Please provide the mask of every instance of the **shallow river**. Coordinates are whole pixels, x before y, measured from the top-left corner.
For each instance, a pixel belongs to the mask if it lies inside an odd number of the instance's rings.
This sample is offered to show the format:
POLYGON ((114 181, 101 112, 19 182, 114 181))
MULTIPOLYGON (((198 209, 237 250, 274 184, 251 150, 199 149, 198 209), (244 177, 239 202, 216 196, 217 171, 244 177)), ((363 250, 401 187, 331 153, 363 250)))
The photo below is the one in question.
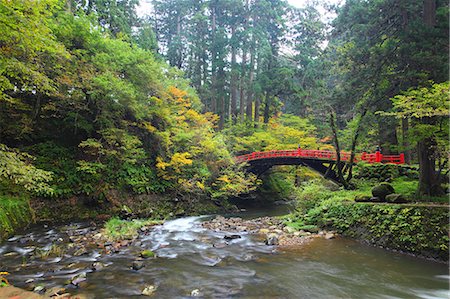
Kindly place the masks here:
POLYGON ((64 286, 71 277, 82 272, 87 272, 87 281, 81 288, 68 290, 72 293, 82 293, 91 298, 140 298, 142 289, 149 284, 158 287, 152 298, 190 298, 192 290, 197 290, 203 298, 449 298, 449 277, 447 265, 419 259, 363 245, 351 240, 340 238, 328 240, 318 238, 294 251, 278 251, 275 247, 267 246, 256 237, 241 233, 242 238, 229 241, 229 246, 216 246, 224 241, 225 232, 214 232, 200 227, 201 217, 186 217, 167 222, 163 225, 155 227, 150 233, 142 237, 140 246, 129 246, 112 255, 102 255, 96 251, 77 257, 68 256, 46 260, 29 258, 32 252, 43 248, 47 249, 60 238, 66 239, 68 234, 82 234, 90 229, 87 223, 49 227, 38 225, 27 230, 25 234, 16 236, 0 245, 0 270, 6 269, 11 272, 9 279, 16 286, 25 287, 25 281, 34 279, 34 284, 43 284, 48 288, 54 286, 64 286), (143 248, 154 250, 158 258, 145 260, 145 267, 137 271, 131 269, 132 262, 143 248), (89 266, 96 261, 107 265, 102 269, 93 272, 89 266))

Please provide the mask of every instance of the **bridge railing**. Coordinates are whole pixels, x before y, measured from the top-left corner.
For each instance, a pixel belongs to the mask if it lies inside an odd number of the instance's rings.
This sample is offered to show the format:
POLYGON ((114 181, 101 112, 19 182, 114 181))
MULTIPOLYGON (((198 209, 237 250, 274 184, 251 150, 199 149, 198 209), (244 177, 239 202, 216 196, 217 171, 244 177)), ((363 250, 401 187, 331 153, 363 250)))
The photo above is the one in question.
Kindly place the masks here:
MULTIPOLYGON (((254 152, 249 154, 243 155, 236 157, 237 162, 243 162, 261 159, 280 157, 294 157, 309 158, 327 160, 331 160, 335 161, 337 159, 335 151, 317 150, 312 150, 299 149, 295 150, 276 150, 261 152, 254 152)), ((356 154, 354 160, 355 162, 364 161, 368 163, 385 163, 404 164, 404 154, 396 155, 383 155, 379 152, 373 153, 367 153, 363 152, 362 154, 356 154)), ((347 152, 341 152, 341 161, 350 161, 351 154, 347 152)))

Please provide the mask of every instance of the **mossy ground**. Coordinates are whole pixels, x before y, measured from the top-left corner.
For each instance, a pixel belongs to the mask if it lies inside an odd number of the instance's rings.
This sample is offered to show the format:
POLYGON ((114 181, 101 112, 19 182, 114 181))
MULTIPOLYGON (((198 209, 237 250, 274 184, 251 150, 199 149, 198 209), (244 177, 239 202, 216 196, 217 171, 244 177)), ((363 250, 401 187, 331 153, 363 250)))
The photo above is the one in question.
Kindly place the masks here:
POLYGON ((27 198, 13 197, 12 196, 0 195, 0 241, 10 236, 14 231, 27 225, 31 223, 34 219, 32 211, 30 207, 29 202, 27 198))

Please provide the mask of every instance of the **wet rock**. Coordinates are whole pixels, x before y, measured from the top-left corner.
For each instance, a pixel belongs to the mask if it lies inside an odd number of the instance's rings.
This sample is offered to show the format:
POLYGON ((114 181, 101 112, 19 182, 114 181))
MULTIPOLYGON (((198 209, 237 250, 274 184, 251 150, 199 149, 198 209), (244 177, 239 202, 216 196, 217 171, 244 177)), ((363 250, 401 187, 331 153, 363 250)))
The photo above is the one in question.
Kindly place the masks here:
POLYGON ((144 258, 151 258, 155 257, 155 253, 153 251, 149 250, 143 250, 142 252, 141 250, 140 256, 144 258))
POLYGON ((294 233, 296 231, 295 228, 289 226, 285 226, 283 229, 284 232, 289 233, 294 233))
POLYGON ((334 239, 335 238, 335 234, 333 233, 326 233, 324 237, 325 239, 329 240, 330 239, 334 239))
POLYGON ((145 296, 152 296, 157 289, 158 288, 154 285, 149 285, 147 286, 143 289, 141 294, 145 296))
POLYGON ((242 237, 241 236, 236 234, 231 234, 233 235, 225 235, 224 238, 226 240, 238 239, 242 237))
POLYGON ((87 254, 89 252, 85 249, 87 248, 82 247, 82 248, 77 249, 74 253, 73 255, 75 256, 79 256, 87 254))
POLYGON ((46 297, 55 297, 60 296, 61 298, 63 294, 66 294, 66 290, 65 288, 57 287, 53 287, 46 291, 44 295, 46 297))
POLYGON ((271 246, 280 244, 279 243, 279 239, 277 235, 275 234, 270 234, 267 238, 265 242, 265 244, 271 246))
POLYGON ((2 255, 5 257, 7 257, 19 255, 18 254, 17 252, 9 252, 2 255))
POLYGON ((223 242, 219 243, 214 243, 213 246, 214 248, 218 248, 218 249, 226 247, 228 244, 226 243, 222 243, 223 242))
POLYGON ((40 293, 38 294, 43 294, 46 290, 46 289, 43 285, 40 285, 36 286, 33 290, 33 292, 40 293))
POLYGON ((98 271, 104 268, 106 266, 103 263, 99 262, 95 262, 91 265, 91 269, 94 271, 98 271))
POLYGON ((84 272, 82 273, 81 273, 75 276, 71 279, 70 284, 74 285, 75 286, 80 286, 80 283, 84 282, 85 280, 86 282, 86 273, 84 272))
POLYGON ((199 289, 196 289, 192 290, 190 295, 193 297, 197 297, 201 296, 201 293, 199 289))
POLYGON ((133 261, 132 265, 132 269, 137 271, 138 270, 142 269, 144 266, 144 265, 143 261, 141 261, 135 260, 137 261, 133 261))

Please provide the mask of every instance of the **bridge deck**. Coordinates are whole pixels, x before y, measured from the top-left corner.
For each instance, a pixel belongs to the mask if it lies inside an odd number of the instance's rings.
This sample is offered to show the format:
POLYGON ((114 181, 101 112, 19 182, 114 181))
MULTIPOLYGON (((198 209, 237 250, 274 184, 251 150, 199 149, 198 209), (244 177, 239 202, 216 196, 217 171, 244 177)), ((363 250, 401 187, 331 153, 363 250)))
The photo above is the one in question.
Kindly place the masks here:
MULTIPOLYGON (((336 154, 334 151, 298 149, 296 150, 277 150, 261 152, 254 152, 249 154, 238 156, 236 158, 238 162, 243 162, 281 157, 295 157, 309 159, 314 159, 326 161, 336 161, 336 154)), ((363 161, 369 163, 383 163, 404 164, 404 154, 396 155, 384 155, 379 152, 373 153, 366 153, 356 154, 354 161, 357 162, 363 161)), ((341 152, 341 161, 350 161, 350 153, 346 152, 341 152)))

